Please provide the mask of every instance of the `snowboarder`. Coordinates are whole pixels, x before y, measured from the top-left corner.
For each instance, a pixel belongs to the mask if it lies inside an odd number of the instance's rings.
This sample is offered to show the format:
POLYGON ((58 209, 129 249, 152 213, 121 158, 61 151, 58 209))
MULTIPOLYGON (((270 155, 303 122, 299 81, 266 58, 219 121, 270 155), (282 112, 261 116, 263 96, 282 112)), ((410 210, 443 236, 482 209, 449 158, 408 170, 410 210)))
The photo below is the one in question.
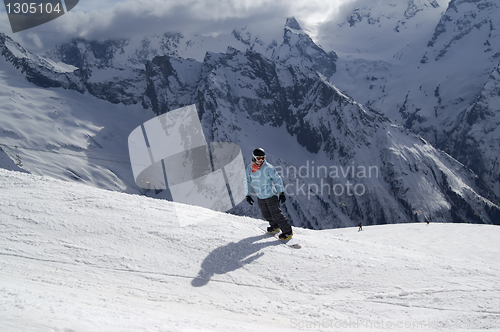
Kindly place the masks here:
POLYGON ((362 231, 362 223, 360 222, 358 226, 359 226, 358 232, 361 231, 362 231))
POLYGON ((258 198, 258 205, 264 218, 268 221, 270 225, 267 230, 270 233, 282 232, 279 236, 279 240, 287 240, 293 237, 293 233, 292 228, 290 223, 283 214, 280 208, 280 202, 283 203, 287 200, 284 193, 284 188, 282 180, 275 167, 267 162, 265 152, 262 148, 258 148, 253 151, 252 163, 247 166, 246 173, 247 192, 246 195, 247 202, 251 205, 255 202, 251 196, 251 187, 252 185, 258 198))

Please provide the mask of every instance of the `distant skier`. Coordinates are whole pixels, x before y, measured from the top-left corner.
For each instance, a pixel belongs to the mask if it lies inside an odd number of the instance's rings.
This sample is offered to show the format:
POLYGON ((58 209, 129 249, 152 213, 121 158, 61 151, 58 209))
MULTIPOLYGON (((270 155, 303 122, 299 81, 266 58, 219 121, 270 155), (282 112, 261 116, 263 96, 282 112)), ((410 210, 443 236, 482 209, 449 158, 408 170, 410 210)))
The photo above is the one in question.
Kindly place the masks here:
POLYGON ((280 202, 284 203, 286 200, 283 183, 281 178, 274 167, 265 160, 266 156, 265 152, 262 148, 258 148, 253 151, 252 163, 246 168, 247 194, 246 199, 249 204, 253 205, 254 201, 251 195, 251 187, 253 187, 255 192, 258 197, 258 205, 264 218, 268 221, 270 225, 267 230, 270 234, 281 230, 282 232, 279 236, 279 240, 287 240, 293 237, 293 233, 292 228, 290 223, 283 214, 280 208, 280 202))
POLYGON ((358 226, 359 226, 358 232, 361 231, 362 231, 362 223, 360 222, 358 226))

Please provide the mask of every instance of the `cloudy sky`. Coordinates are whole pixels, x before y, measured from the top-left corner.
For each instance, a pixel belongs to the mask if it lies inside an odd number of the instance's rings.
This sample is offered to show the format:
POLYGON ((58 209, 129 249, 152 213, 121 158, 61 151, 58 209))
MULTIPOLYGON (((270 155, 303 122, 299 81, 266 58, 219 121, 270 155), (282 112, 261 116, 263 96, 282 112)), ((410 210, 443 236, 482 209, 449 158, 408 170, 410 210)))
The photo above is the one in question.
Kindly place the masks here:
POLYGON ((351 3, 359 0, 214 0, 137 0, 133 1, 121 0, 81 0, 73 10, 61 17, 35 28, 13 34, 3 5, 0 11, 0 32, 5 33, 21 43, 30 50, 39 51, 78 36, 90 39, 103 39, 121 37, 130 37, 136 34, 145 35, 167 32, 180 32, 186 35, 193 33, 212 35, 231 32, 235 28, 248 27, 271 40, 281 38, 286 17, 294 16, 303 27, 314 30, 314 26, 326 20, 330 20, 351 3))

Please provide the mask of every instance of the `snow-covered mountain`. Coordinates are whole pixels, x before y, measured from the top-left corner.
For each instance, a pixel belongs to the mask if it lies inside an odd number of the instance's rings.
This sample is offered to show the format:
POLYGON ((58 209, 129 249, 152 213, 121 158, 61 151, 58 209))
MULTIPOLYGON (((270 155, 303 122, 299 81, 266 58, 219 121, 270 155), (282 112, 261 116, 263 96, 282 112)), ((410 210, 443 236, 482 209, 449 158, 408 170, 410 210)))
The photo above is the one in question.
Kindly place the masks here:
POLYGON ((325 32, 319 42, 328 49, 334 48, 339 57, 336 74, 330 79, 339 87, 359 102, 382 113, 392 120, 414 131, 435 146, 446 151, 476 172, 486 185, 499 195, 499 172, 495 165, 495 160, 500 153, 498 141, 499 137, 485 127, 484 117, 470 116, 472 109, 477 109, 477 102, 488 106, 484 111, 491 114, 499 113, 500 105, 490 89, 496 78, 494 73, 499 64, 500 46, 500 14, 498 1, 477 0, 427 1, 396 1, 386 0, 374 2, 361 0, 356 2, 341 23, 324 25, 325 32), (476 136, 467 131, 470 125, 478 130, 476 136), (478 147, 478 153, 473 152, 471 146, 478 147))
POLYGON ((463 115, 463 119, 450 135, 444 144, 445 148, 458 159, 469 165, 476 174, 481 174, 482 178, 493 188, 495 192, 500 192, 500 166, 499 162, 500 152, 500 146, 499 142, 500 136, 500 114, 499 110, 500 100, 500 68, 497 66, 491 74, 488 80, 481 91, 481 94, 473 104, 467 108, 463 115))
MULTIPOLYGON (((301 28, 295 19, 289 18, 285 25, 283 40, 266 46, 246 29, 232 31, 231 35, 214 38, 196 36, 190 39, 180 35, 166 34, 146 39, 96 42, 81 39, 58 47, 44 57, 32 54, 5 36, 1 37, 3 83, 2 98, 6 116, 2 118, 4 150, 15 161, 17 145, 23 148, 22 164, 29 171, 82 181, 100 187, 128 192, 143 192, 135 186, 127 161, 126 136, 149 118, 189 104, 196 104, 206 138, 210 141, 232 142, 241 146, 248 163, 250 152, 257 146, 265 147, 271 163, 281 168, 289 198, 283 208, 295 225, 318 229, 351 226, 358 223, 379 224, 429 220, 447 222, 500 223, 500 212, 497 194, 469 169, 396 122, 373 101, 364 99, 362 104, 338 88, 349 67, 349 57, 339 60, 337 53, 323 51, 301 28), (21 82, 20 69, 32 83, 41 87, 61 87, 47 90, 21 82), (207 52, 203 58, 187 58, 203 49, 207 52), (64 71, 50 68, 65 62, 64 71)), ((436 14, 440 7, 433 1, 413 1, 405 9, 400 32, 426 12, 436 14)), ((244 202, 231 212, 255 217, 260 214, 244 202)), ((363 21, 360 16, 349 28, 357 28, 363 21)), ((367 66, 378 61, 363 60, 367 66)), ((394 21, 393 14, 383 17, 394 21)), ((368 20, 369 26, 378 20, 368 20)), ((407 107, 404 112, 414 112, 407 107)))
POLYGON ((7 154, 12 161, 2 161, 2 168, 20 167, 32 173, 49 175, 57 178, 82 181, 97 187, 128 192, 137 192, 137 188, 131 188, 128 178, 133 177, 126 143, 128 135, 133 129, 151 117, 140 105, 122 106, 95 98, 87 92, 83 93, 78 90, 64 89, 54 84, 58 82, 79 81, 78 76, 70 71, 51 71, 49 66, 44 66, 46 59, 28 52, 0 34, 0 44, 1 54, 12 61, 0 60, 0 109, 2 115, 0 119, 0 141, 1 155, 7 154), (52 89, 44 84, 52 81, 52 89))
POLYGON ((5 331, 246 331, 384 331, 441 330, 462 331, 498 330, 500 300, 498 282, 500 276, 498 239, 500 228, 490 225, 450 224, 404 224, 364 227, 359 233, 357 227, 319 231, 295 228, 295 236, 301 243, 301 249, 291 249, 258 229, 260 220, 226 214, 192 206, 94 188, 83 184, 0 169, 0 259, 0 330, 5 331))

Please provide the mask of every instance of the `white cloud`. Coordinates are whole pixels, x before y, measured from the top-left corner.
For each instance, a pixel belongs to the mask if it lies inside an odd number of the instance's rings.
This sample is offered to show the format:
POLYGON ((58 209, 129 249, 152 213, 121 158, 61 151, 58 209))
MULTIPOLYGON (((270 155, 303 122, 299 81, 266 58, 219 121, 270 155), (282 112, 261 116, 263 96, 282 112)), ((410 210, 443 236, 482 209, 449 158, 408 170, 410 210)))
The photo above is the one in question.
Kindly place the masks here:
MULTIPOLYGON (((332 16, 341 4, 353 0, 294 0, 290 1, 278 0, 167 0, 112 1, 82 0, 72 11, 57 19, 35 28, 15 34, 9 34, 28 48, 39 49, 43 46, 50 47, 57 43, 65 42, 75 37, 91 39, 125 38, 137 35, 149 35, 167 32, 178 32, 188 35, 194 33, 210 35, 229 33, 233 30, 247 26, 257 31, 259 35, 269 40, 282 38, 283 26, 287 17, 293 16, 306 28, 313 30, 315 25, 332 16)), ((9 26, 6 15, 0 19, 0 32, 9 26)))

